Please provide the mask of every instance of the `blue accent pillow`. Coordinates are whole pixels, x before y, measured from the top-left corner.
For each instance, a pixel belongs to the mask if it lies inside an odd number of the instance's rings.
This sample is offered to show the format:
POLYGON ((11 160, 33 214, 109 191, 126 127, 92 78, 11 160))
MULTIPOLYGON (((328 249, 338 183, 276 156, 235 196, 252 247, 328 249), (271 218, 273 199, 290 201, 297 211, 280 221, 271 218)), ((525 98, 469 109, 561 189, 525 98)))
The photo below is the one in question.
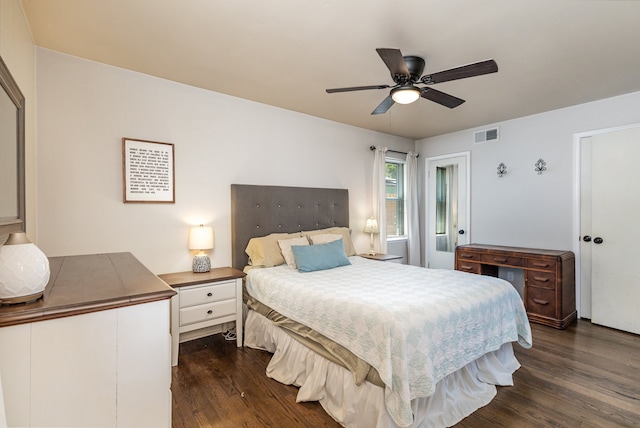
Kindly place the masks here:
POLYGON ((328 243, 305 246, 291 246, 299 272, 311 272, 321 270, 331 269, 337 267, 351 264, 345 252, 342 238, 328 243))

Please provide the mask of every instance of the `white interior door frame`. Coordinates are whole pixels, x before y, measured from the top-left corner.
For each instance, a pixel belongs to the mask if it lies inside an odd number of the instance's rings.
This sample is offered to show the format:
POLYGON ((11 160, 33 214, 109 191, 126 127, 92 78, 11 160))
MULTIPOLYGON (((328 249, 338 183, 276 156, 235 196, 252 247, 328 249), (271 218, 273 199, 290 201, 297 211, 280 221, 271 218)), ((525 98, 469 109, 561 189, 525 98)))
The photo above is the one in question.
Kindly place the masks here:
POLYGON ((583 294, 580 270, 581 262, 581 202, 581 175, 582 171, 581 164, 581 157, 582 153, 581 146, 582 139, 602 134, 640 127, 640 123, 632 124, 583 132, 574 134, 573 139, 574 163, 574 169, 575 173, 574 178, 573 217, 573 233, 574 239, 573 250, 575 257, 576 303, 578 314, 578 318, 581 318, 581 310, 583 294))
POLYGON ((424 162, 425 180, 424 185, 423 212, 425 213, 424 220, 423 238, 425 243, 424 256, 424 266, 428 266, 429 261, 428 256, 430 246, 436 243, 430 242, 429 229, 429 222, 433 213, 429 213, 429 182, 430 178, 428 173, 430 162, 459 157, 465 157, 466 171, 465 183, 466 189, 466 208, 465 212, 466 220, 465 232, 468 242, 472 243, 471 236, 471 196, 470 198, 471 188, 470 186, 471 180, 470 158, 471 152, 469 151, 460 152, 434 156, 426 158, 424 162))

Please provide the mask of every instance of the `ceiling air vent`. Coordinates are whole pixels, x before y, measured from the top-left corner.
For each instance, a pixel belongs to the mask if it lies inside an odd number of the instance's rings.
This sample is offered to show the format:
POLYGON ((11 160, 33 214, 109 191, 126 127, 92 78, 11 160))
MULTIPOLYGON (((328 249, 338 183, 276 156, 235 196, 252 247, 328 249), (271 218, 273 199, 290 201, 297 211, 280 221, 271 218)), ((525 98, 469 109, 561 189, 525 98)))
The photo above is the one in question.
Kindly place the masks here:
POLYGON ((474 144, 484 143, 490 141, 497 141, 499 138, 499 128, 491 128, 493 129, 488 129, 480 131, 474 132, 474 144))

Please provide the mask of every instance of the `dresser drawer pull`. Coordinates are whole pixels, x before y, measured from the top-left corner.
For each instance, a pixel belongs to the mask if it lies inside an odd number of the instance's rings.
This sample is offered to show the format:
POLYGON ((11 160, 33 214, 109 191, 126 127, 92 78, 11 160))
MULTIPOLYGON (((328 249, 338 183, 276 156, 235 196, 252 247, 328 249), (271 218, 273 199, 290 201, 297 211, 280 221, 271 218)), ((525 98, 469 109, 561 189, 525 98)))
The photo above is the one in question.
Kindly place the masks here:
POLYGON ((549 280, 549 278, 539 277, 534 276, 533 279, 540 282, 548 282, 549 280))
POLYGON ((210 291, 208 294, 207 292, 207 297, 212 297, 213 295, 210 291))
POLYGON ((503 263, 507 262, 507 259, 505 258, 499 258, 495 257, 492 259, 496 262, 503 263))
POLYGON ((533 262, 533 266, 538 267, 545 268, 551 266, 547 263, 533 262))
POLYGON ((473 268, 473 266, 465 265, 464 265, 459 266, 463 269, 468 270, 472 270, 473 268))
POLYGON ((466 258, 471 259, 475 256, 472 254, 461 253, 460 256, 462 258, 466 258))
POLYGON ((212 310, 208 310, 207 313, 208 314, 210 315, 214 312, 212 310))
POLYGON ((541 305, 545 305, 549 304, 549 301, 545 300, 538 299, 536 298, 531 299, 536 303, 541 305))

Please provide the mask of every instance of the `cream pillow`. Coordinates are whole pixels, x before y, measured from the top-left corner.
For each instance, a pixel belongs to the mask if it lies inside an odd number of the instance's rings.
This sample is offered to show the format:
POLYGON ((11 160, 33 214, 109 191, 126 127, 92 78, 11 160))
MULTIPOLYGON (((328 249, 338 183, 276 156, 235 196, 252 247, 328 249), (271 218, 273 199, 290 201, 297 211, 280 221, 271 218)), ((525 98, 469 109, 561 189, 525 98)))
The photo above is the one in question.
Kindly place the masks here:
POLYGON ((307 237, 299 237, 297 238, 288 239, 282 240, 278 240, 278 244, 280 248, 285 261, 289 267, 293 269, 297 269, 297 267, 293 251, 292 252, 291 246, 308 246, 309 244, 307 237))
POLYGON ((278 240, 283 239, 290 239, 296 237, 300 237, 301 233, 276 233, 261 237, 252 238, 249 242, 245 251, 249 258, 249 265, 254 266, 271 267, 280 265, 285 263, 284 259, 278 244, 278 240))
POLYGON ((357 255, 351 239, 351 232, 349 228, 345 227, 332 227, 330 228, 311 231, 301 232, 306 235, 311 241, 313 236, 321 234, 338 234, 342 236, 344 249, 347 256, 352 256, 357 255))
POLYGON ((315 245, 327 243, 335 241, 339 239, 342 239, 342 235, 336 234, 318 234, 316 235, 311 235, 310 238, 313 245, 315 245))

